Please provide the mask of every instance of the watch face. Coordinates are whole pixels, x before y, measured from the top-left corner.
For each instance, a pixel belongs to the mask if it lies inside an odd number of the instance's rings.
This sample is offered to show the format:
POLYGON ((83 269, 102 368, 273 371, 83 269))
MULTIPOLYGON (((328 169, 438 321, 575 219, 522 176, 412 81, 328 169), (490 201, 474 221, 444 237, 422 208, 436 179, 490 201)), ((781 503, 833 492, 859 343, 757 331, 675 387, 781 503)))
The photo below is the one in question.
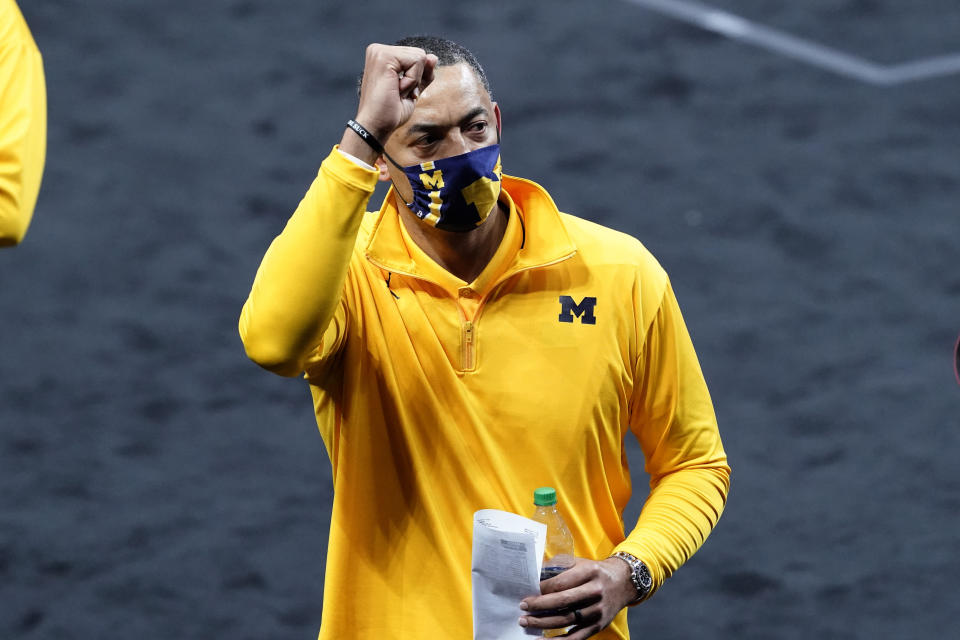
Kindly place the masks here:
POLYGON ((650 589, 652 585, 652 577, 648 569, 645 564, 641 564, 638 567, 637 576, 640 583, 643 587, 645 591, 650 589))

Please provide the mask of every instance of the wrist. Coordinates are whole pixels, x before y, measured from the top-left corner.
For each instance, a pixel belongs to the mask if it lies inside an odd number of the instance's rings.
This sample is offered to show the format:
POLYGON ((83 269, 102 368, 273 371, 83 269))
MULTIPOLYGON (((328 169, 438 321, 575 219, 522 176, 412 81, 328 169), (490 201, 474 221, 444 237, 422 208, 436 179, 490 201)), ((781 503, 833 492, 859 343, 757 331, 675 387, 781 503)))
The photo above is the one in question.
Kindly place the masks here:
POLYGON ((619 550, 607 559, 616 561, 628 568, 628 576, 635 595, 627 604, 633 604, 644 599, 651 593, 653 586, 652 574, 646 564, 631 554, 619 550))
POLYGON ((353 120, 360 124, 378 140, 381 144, 385 144, 386 141, 394 131, 395 127, 390 126, 386 126, 379 121, 379 119, 363 111, 358 111, 353 120))
POLYGON ((622 608, 632 603, 636 598, 636 590, 632 581, 630 568, 626 563, 615 557, 611 556, 601 561, 611 579, 618 587, 617 591, 619 595, 619 608, 622 608))
POLYGON ((376 165, 379 154, 351 129, 346 129, 339 144, 339 149, 344 152, 372 166, 376 165))
POLYGON ((341 147, 343 151, 352 155, 355 149, 358 155, 354 155, 370 165, 381 155, 386 154, 379 138, 359 121, 351 119, 346 122, 346 130, 342 139, 342 144, 347 144, 346 148, 341 147))

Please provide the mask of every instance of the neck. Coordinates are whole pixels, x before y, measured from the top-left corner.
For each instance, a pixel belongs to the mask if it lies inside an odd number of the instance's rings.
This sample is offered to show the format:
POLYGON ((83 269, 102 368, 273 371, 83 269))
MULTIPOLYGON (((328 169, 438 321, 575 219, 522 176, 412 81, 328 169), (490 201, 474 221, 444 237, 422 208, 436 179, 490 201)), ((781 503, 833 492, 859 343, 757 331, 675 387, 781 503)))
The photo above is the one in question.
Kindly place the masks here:
POLYGON ((508 213, 505 207, 499 202, 484 222, 477 228, 468 232, 453 232, 440 230, 422 223, 401 201, 396 203, 403 224, 411 238, 429 257, 446 270, 464 282, 471 283, 476 279, 494 256, 503 238, 506 229, 508 213))

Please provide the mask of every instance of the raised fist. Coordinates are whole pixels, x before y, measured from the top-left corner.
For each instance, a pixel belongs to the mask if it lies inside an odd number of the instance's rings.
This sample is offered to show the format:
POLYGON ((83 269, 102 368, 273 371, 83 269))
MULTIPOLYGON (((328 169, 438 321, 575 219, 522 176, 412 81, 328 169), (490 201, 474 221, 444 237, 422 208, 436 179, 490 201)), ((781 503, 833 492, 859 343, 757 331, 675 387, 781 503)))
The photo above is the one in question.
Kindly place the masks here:
POLYGON ((432 80, 437 57, 419 48, 371 44, 367 48, 356 121, 360 123, 382 143, 400 126, 410 118, 419 94, 432 80))

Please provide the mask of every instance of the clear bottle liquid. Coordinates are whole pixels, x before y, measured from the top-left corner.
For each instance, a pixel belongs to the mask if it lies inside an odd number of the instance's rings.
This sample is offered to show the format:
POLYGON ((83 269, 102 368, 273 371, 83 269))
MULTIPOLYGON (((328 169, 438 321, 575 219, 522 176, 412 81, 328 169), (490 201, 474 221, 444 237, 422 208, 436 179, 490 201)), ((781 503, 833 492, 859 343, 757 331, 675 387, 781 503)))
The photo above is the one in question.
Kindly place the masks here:
POLYGON ((573 566, 575 561, 573 537, 557 508, 557 498, 555 489, 551 487, 542 487, 535 490, 534 495, 534 503, 536 508, 531 518, 546 525, 547 529, 545 550, 541 572, 541 581, 555 576, 573 566))

